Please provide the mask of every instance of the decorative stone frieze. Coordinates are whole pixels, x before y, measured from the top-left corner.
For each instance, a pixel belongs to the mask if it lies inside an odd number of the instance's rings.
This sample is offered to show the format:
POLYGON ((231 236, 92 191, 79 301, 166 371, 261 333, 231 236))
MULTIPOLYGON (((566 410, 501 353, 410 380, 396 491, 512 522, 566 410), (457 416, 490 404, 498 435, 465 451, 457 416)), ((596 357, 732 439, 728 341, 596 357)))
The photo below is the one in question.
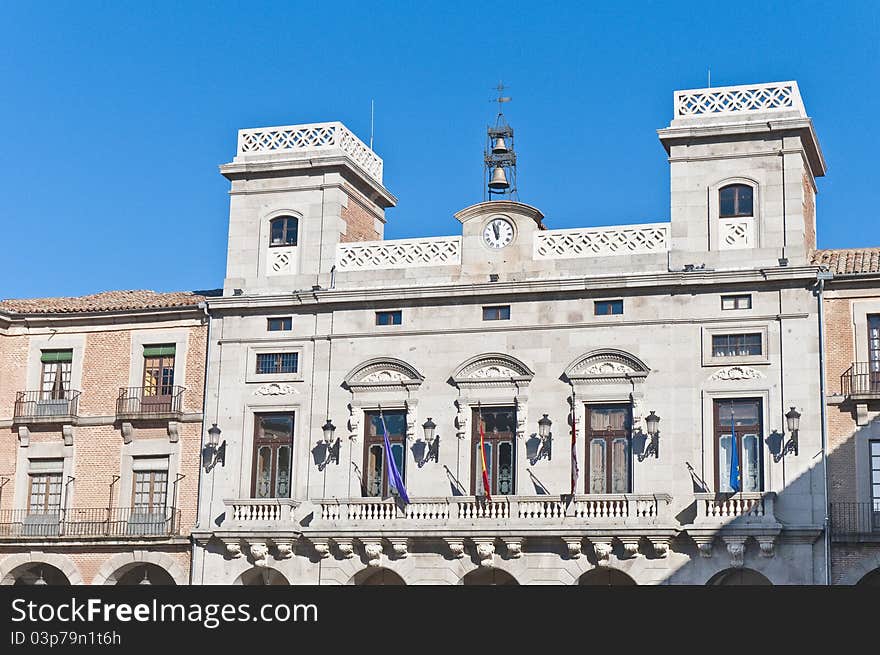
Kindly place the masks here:
POLYGON ((494 546, 494 541, 475 541, 475 547, 476 553, 480 566, 486 567, 490 567, 494 566, 495 544, 494 546))
POLYGON ((250 555, 254 565, 260 567, 265 567, 268 563, 268 556, 269 548, 267 543, 260 541, 258 542, 248 542, 248 547, 250 555))
POLYGON ((373 567, 378 567, 381 563, 381 557, 383 550, 381 542, 374 542, 364 542, 364 548, 365 554, 368 560, 367 565, 373 567))

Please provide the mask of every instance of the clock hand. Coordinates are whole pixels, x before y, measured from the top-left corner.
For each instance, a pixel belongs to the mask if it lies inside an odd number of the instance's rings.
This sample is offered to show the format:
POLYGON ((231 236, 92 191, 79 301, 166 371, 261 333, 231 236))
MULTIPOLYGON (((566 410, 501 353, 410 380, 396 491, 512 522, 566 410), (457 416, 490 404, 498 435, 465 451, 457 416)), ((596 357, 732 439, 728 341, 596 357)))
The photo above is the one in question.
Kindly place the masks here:
POLYGON ((500 238, 500 236, 498 224, 493 222, 492 225, 493 230, 496 240, 500 238))

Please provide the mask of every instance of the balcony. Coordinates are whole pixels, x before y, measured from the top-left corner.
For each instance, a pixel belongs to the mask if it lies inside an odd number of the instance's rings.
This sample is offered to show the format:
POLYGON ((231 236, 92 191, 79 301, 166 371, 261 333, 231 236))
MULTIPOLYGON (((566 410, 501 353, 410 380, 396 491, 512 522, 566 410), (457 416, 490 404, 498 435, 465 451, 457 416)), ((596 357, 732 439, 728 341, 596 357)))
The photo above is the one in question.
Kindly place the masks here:
POLYGON ((23 391, 17 392, 14 407, 14 423, 60 423, 69 422, 77 417, 78 407, 78 402, 81 392, 73 390, 65 390, 60 392, 46 391, 23 391))
MULTIPOLYGON (((711 557, 716 536, 723 541, 731 558, 731 565, 735 567, 742 566, 746 541, 751 537, 758 543, 762 556, 773 557, 776 540, 782 530, 782 526, 776 518, 774 508, 776 497, 776 492, 742 492, 733 494, 695 493, 696 509, 696 516, 693 523, 684 527, 688 535, 695 541, 702 556, 711 557)), ((821 531, 817 529, 814 534, 817 538, 821 531)))
POLYGON ((880 399, 880 362, 855 362, 841 376, 841 392, 844 397, 855 402, 880 399))
POLYGON ((105 508, 78 508, 35 513, 29 510, 0 510, 0 541, 8 539, 36 539, 40 540, 62 538, 77 540, 96 538, 117 538, 134 539, 176 536, 180 534, 180 510, 175 508, 160 508, 155 510, 127 507, 105 508))
POLYGON ((120 388, 116 409, 116 417, 120 420, 148 420, 179 419, 182 414, 182 400, 185 387, 179 386, 161 386, 149 388, 140 387, 128 388, 120 388))
POLYGON ((830 504, 831 522, 831 530, 832 540, 838 542, 880 542, 880 504, 876 501, 872 503, 859 503, 855 502, 843 503, 834 503, 830 504))

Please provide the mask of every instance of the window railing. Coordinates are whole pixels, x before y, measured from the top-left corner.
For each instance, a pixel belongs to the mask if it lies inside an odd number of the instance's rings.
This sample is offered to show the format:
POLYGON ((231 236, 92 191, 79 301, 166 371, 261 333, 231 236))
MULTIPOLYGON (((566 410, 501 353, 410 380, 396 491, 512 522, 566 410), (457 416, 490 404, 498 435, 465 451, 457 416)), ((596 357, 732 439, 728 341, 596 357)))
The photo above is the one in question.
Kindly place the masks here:
POLYGON ((834 503, 830 505, 831 532, 833 540, 850 540, 861 536, 872 535, 880 539, 880 501, 872 502, 856 502, 834 503))
POLYGON ((14 407, 14 420, 18 421, 25 420, 31 420, 43 422, 50 422, 61 419, 76 417, 78 409, 78 399, 82 392, 73 390, 63 390, 59 391, 23 391, 17 392, 14 407))
POLYGON ((855 362, 841 376, 841 391, 843 396, 875 396, 880 398, 880 362, 855 362))
POLYGON ((153 418, 166 417, 170 415, 178 415, 182 413, 182 397, 186 387, 178 386, 161 386, 157 387, 148 387, 120 388, 119 393, 116 412, 117 418, 153 418))
POLYGON ((125 507, 105 508, 89 508, 57 509, 49 511, 19 510, 0 510, 0 538, 31 539, 63 537, 69 538, 111 537, 122 538, 132 538, 179 535, 181 510, 175 508, 155 507, 125 507))

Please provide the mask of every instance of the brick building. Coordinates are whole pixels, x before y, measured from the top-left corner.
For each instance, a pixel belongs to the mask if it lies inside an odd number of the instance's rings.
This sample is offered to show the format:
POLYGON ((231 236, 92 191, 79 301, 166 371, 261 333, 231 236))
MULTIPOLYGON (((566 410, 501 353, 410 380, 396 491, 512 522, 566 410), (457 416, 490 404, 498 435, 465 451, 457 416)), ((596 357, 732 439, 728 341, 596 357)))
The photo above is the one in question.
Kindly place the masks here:
POLYGON ((813 262, 825 268, 833 277, 825 282, 824 299, 826 384, 828 439, 828 479, 831 526, 832 583, 837 584, 880 584, 880 247, 846 250, 818 250, 813 257, 813 262))
POLYGON ((156 293, 148 291, 120 291, 75 298, 48 298, 0 301, 0 450, 0 584, 90 584, 188 584, 190 565, 189 529, 195 521, 201 434, 207 322, 202 306, 205 297, 196 293, 156 293))

